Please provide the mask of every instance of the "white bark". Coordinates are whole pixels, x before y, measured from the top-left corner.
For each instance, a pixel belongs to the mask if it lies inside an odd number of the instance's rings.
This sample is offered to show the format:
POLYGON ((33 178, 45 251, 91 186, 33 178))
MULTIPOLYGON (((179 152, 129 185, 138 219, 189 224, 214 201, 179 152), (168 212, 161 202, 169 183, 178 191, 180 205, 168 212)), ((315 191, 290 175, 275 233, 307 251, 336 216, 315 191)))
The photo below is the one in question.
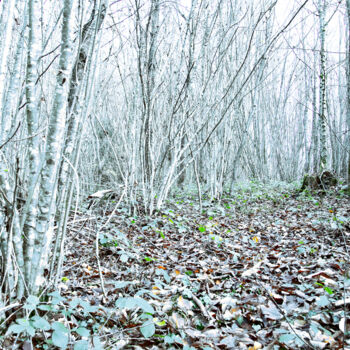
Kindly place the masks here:
POLYGON ((48 251, 52 238, 53 223, 52 218, 55 208, 57 184, 57 175, 61 157, 61 152, 64 140, 64 135, 66 119, 69 78, 71 71, 71 65, 72 45, 70 36, 71 24, 72 0, 64 0, 63 19, 61 45, 61 51, 56 84, 54 101, 48 128, 45 156, 43 168, 41 175, 40 188, 40 198, 38 204, 38 216, 36 228, 37 236, 35 242, 31 264, 32 268, 31 273, 31 282, 35 293, 37 292, 42 282, 42 271, 48 255, 48 251))
POLYGON ((348 133, 348 137, 346 138, 347 150, 347 178, 348 185, 350 188, 350 0, 346 0, 346 6, 347 26, 346 41, 347 45, 346 50, 346 63, 347 61, 346 70, 346 82, 347 86, 346 95, 346 120, 348 133))
POLYGON ((40 17, 40 0, 29 0, 28 7, 28 21, 29 27, 27 61, 26 86, 26 106, 27 126, 29 137, 28 141, 29 167, 29 180, 28 193, 31 194, 27 204, 28 209, 23 230, 25 236, 24 245, 25 267, 24 276, 28 284, 30 280, 31 260, 36 237, 36 227, 37 205, 39 193, 38 192, 38 185, 37 181, 38 177, 40 157, 39 150, 39 136, 37 135, 39 127, 39 117, 36 80, 37 79, 38 59, 41 50, 40 37, 39 39, 40 29, 39 19, 40 17))
MULTIPOLYGON (((11 43, 12 39, 12 33, 14 18, 14 12, 15 0, 9 1, 6 5, 5 10, 7 10, 6 15, 7 19, 4 30, 2 34, 2 40, 0 52, 0 114, 3 110, 3 105, 5 97, 4 94, 6 85, 7 66, 10 48, 11 43)), ((1 136, 0 138, 0 145, 1 143, 1 136)))
POLYGON ((21 33, 19 37, 15 54, 13 67, 9 81, 8 87, 5 100, 4 100, 0 123, 0 145, 4 144, 8 139, 12 135, 9 135, 10 129, 13 122, 13 114, 16 112, 15 109, 18 103, 18 92, 20 84, 22 61, 24 54, 24 37, 23 37, 27 23, 27 16, 24 16, 22 28, 21 33))
POLYGON ((326 108, 326 58, 325 47, 326 25, 325 21, 326 11, 326 0, 319 0, 319 5, 318 12, 319 16, 320 44, 320 80, 319 103, 319 121, 320 143, 320 158, 320 172, 327 168, 328 164, 327 139, 326 131, 327 127, 326 108))
POLYGON ((96 42, 98 34, 102 26, 108 7, 108 0, 101 0, 100 5, 95 4, 88 22, 83 26, 81 36, 81 41, 74 64, 70 84, 68 98, 68 114, 69 116, 63 152, 63 157, 60 162, 60 167, 58 181, 58 186, 59 196, 56 201, 57 207, 58 228, 50 267, 50 277, 55 284, 60 275, 64 256, 64 247, 67 223, 73 195, 73 183, 69 181, 79 162, 81 142, 84 127, 90 106, 90 99, 96 68, 93 64, 96 52, 98 52, 99 46, 96 42))

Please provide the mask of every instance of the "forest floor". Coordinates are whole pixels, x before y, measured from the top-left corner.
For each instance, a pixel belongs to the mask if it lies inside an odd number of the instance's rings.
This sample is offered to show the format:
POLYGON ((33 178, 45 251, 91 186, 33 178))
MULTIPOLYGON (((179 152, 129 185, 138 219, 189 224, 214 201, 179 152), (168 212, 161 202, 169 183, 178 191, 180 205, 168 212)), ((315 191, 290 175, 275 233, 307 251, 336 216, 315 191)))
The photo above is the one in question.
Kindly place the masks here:
POLYGON ((204 198, 201 213, 198 201, 190 196, 180 196, 167 203, 167 208, 151 217, 140 214, 131 218, 123 207, 113 212, 114 200, 99 201, 88 213, 74 218, 76 223, 70 223, 66 247, 67 253, 59 300, 69 313, 66 319, 72 331, 71 340, 85 344, 92 334, 98 335, 94 340, 94 349, 318 349, 350 349, 350 337, 344 336, 346 313, 349 318, 350 298, 349 260, 350 224, 350 198, 341 193, 334 191, 322 196, 305 192, 299 194, 295 189, 265 188, 256 186, 238 188, 234 195, 225 197, 219 202, 204 198))

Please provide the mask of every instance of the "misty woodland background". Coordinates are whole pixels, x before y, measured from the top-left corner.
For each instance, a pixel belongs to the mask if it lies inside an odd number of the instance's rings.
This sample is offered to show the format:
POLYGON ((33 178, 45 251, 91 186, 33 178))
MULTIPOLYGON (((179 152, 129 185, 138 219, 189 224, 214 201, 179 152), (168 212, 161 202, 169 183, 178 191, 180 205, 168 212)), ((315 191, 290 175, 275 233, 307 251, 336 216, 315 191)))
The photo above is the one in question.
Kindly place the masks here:
POLYGON ((0 4, 0 349, 9 349, 315 349, 350 349, 347 319, 349 310, 350 158, 350 0, 109 0, 2 0, 0 4))

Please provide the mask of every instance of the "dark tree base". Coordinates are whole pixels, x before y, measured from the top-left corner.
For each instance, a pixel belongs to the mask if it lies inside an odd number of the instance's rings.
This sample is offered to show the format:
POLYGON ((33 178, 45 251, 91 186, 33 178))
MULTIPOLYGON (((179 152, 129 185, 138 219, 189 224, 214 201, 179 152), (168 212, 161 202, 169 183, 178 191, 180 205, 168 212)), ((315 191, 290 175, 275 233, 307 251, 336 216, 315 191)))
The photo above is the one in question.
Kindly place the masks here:
POLYGON ((335 175, 335 174, 330 171, 325 171, 320 174, 315 174, 311 175, 307 174, 304 177, 300 191, 303 191, 307 189, 315 191, 321 190, 323 191, 329 189, 329 188, 337 185, 338 181, 338 180, 335 175))

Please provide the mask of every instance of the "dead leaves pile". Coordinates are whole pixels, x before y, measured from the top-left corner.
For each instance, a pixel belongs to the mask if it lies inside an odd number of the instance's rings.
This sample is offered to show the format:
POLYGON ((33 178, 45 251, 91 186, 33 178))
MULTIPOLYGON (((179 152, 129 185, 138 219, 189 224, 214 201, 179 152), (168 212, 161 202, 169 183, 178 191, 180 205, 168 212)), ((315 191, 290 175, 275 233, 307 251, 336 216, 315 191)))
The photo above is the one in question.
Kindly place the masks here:
POLYGON ((108 217, 95 220, 83 220, 71 226, 67 247, 67 259, 65 263, 65 279, 62 283, 62 294, 68 298, 78 296, 97 306, 104 317, 98 324, 95 315, 91 314, 105 347, 115 349, 129 348, 143 349, 333 349, 350 348, 350 340, 346 337, 345 312, 350 306, 349 259, 347 248, 350 237, 348 225, 350 210, 349 199, 330 196, 322 199, 303 196, 292 198, 282 194, 279 200, 227 198, 219 204, 204 200, 202 214, 196 202, 184 199, 169 204, 169 208, 153 217, 128 217, 123 210, 117 211, 106 228, 100 232, 99 245, 100 272, 96 264, 95 233, 108 217), (146 339, 141 333, 140 311, 114 308, 117 298, 140 296, 154 307, 153 321, 156 333, 146 339))

